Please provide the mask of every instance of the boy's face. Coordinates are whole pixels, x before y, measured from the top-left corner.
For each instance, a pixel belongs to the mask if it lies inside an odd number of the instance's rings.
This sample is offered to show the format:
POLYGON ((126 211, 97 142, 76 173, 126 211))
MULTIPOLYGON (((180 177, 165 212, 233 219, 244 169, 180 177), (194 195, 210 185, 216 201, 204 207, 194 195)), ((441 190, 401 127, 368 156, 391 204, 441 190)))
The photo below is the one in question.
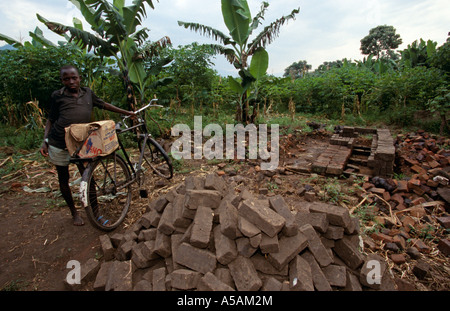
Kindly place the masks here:
POLYGON ((78 92, 80 85, 81 79, 77 70, 76 70, 72 68, 68 68, 70 69, 66 69, 62 70, 61 75, 61 80, 64 86, 71 92, 78 92))

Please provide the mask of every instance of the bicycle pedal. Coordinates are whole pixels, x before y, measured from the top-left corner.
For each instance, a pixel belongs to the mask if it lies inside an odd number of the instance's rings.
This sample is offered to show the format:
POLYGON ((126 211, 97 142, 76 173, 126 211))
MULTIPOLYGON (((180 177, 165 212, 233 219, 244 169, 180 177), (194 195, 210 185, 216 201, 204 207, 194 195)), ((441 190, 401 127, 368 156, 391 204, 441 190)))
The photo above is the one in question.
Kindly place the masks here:
POLYGON ((140 197, 143 198, 148 198, 148 191, 143 189, 141 189, 140 191, 139 189, 140 197))

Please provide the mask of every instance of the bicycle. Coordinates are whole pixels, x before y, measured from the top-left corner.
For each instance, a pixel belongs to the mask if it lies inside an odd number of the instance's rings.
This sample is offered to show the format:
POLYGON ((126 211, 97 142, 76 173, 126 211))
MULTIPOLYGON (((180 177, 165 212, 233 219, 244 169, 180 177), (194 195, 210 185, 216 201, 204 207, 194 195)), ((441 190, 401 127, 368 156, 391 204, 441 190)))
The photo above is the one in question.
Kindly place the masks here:
POLYGON ((147 197, 146 190, 143 190, 146 178, 145 173, 150 170, 159 176, 168 179, 173 178, 173 168, 171 160, 159 143, 148 133, 144 111, 152 107, 164 107, 160 105, 152 104, 158 100, 154 99, 144 107, 136 111, 137 123, 129 127, 126 122, 129 117, 125 116, 122 121, 116 124, 116 129, 119 145, 118 149, 107 156, 88 159, 72 159, 71 162, 76 163, 79 168, 84 164, 80 186, 80 199, 90 222, 93 226, 103 231, 111 231, 117 228, 124 220, 128 212, 132 199, 132 184, 137 183, 140 189, 140 197, 147 197), (140 153, 138 162, 133 164, 120 138, 122 134, 131 131, 136 135, 140 153), (119 154, 119 150, 123 155, 119 154))

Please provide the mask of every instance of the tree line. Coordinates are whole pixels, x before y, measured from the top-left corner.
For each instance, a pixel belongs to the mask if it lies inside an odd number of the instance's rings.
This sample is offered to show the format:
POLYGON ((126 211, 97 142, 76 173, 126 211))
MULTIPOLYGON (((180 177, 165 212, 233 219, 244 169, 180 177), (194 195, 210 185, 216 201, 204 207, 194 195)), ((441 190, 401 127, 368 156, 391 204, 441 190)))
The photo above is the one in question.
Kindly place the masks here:
POLYGON ((153 42, 148 40, 148 29, 141 26, 148 8, 154 9, 153 0, 135 0, 128 7, 121 0, 70 0, 80 11, 94 33, 84 29, 84 25, 76 18, 70 26, 51 21, 37 14, 38 21, 63 38, 60 42, 54 43, 46 39, 39 27, 30 33, 31 41, 22 43, 0 33, 0 39, 14 46, 14 50, 0 51, 0 111, 3 123, 20 126, 37 117, 36 105, 29 105, 30 101, 37 103, 41 117, 48 108, 49 95, 60 86, 58 71, 63 64, 72 63, 79 67, 85 83, 106 100, 122 108, 133 109, 156 95, 167 106, 182 107, 193 111, 204 108, 213 112, 219 109, 234 114, 236 122, 258 122, 258 113, 270 111, 320 114, 332 118, 351 116, 363 121, 368 118, 378 116, 398 125, 412 124, 416 111, 438 112, 441 119, 441 131, 448 130, 449 93, 450 39, 439 48, 436 42, 421 39, 412 43, 402 51, 395 51, 402 42, 394 27, 385 25, 374 28, 361 42, 361 52, 367 56, 361 62, 345 59, 326 62, 313 71, 307 61, 301 60, 286 68, 283 78, 267 75, 269 56, 265 48, 276 39, 282 26, 297 16, 301 10, 295 9, 260 30, 269 3, 262 2, 259 12, 252 17, 246 0, 222 0, 222 15, 230 34, 225 34, 211 27, 194 22, 179 21, 179 26, 212 38, 216 43, 200 45, 195 42, 189 45, 173 47, 169 36, 153 42), (222 54, 236 69, 237 77, 222 77, 213 68, 213 57, 222 54))

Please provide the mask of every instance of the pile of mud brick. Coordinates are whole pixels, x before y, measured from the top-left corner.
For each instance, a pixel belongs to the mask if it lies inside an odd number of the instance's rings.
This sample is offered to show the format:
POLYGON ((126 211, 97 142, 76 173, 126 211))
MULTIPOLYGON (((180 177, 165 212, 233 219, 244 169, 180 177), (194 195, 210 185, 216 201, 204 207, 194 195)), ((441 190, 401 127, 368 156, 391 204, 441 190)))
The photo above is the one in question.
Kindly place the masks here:
POLYGON ((246 189, 235 191, 235 184, 229 184, 216 173, 202 177, 187 177, 185 181, 151 202, 148 211, 132 226, 123 233, 104 234, 100 237, 103 256, 101 261, 91 259, 82 265, 82 285, 92 284, 94 290, 119 291, 158 291, 181 290, 216 291, 321 291, 344 290, 354 291, 367 290, 395 290, 395 286, 384 259, 374 254, 364 255, 360 250, 359 224, 357 219, 351 217, 347 209, 323 203, 306 203, 299 211, 293 212, 281 196, 254 195, 246 189), (379 261, 381 282, 370 282, 371 266, 367 264, 372 260, 379 261))
MULTIPOLYGON (((372 139, 371 152, 367 164, 372 171, 372 176, 388 177, 392 177, 394 172, 395 151, 394 140, 391 135, 389 129, 376 129, 353 127, 345 126, 340 132, 333 135, 330 140, 331 145, 327 150, 326 153, 333 152, 344 153, 345 147, 350 150, 350 156, 356 139, 360 135, 372 135, 372 139), (335 147, 333 148, 332 146, 339 146, 339 148, 335 147)), ((334 172, 342 174, 341 169, 337 170, 334 170, 334 172)), ((327 174, 334 174, 332 169, 329 173, 327 169, 327 174)), ((343 163, 339 163, 341 167, 343 163)), ((319 164, 320 156, 318 160, 319 164)))

